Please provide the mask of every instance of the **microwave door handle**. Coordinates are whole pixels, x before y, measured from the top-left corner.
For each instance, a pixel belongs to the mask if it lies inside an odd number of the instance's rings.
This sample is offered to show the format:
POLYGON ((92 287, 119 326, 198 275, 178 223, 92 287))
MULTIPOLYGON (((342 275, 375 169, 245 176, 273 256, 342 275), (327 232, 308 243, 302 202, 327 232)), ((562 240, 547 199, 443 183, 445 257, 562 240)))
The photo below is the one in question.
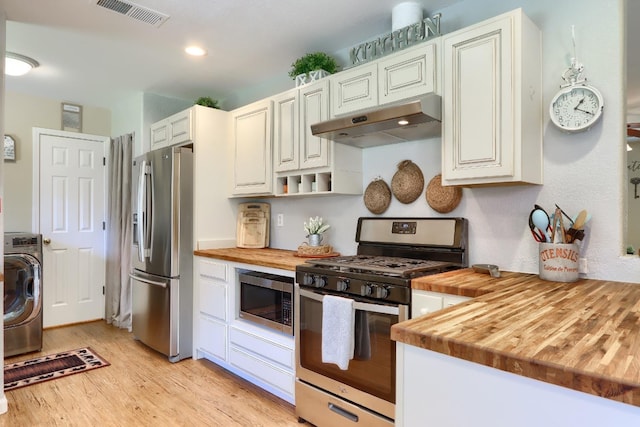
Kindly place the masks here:
MULTIPOLYGON (((398 315, 400 314, 400 308, 397 306, 390 306, 379 304, 366 303, 357 301, 354 301, 354 309, 359 310, 370 312, 383 314, 398 315)), ((300 295, 320 302, 324 299, 324 295, 303 289, 299 290, 300 295)))

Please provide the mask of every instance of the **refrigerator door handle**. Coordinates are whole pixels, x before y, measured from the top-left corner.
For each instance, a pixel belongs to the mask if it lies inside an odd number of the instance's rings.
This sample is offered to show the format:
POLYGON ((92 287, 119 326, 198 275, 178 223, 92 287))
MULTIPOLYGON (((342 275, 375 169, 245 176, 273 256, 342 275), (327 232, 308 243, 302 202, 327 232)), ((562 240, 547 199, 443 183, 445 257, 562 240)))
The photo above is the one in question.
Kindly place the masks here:
POLYGON ((137 229, 138 234, 137 239, 138 258, 140 262, 144 261, 145 230, 146 226, 145 222, 146 222, 145 208, 142 203, 145 199, 144 193, 145 189, 146 161, 142 160, 138 176, 137 207, 137 220, 139 221, 137 229))
POLYGON ((141 282, 155 286, 159 286, 160 287, 165 288, 167 287, 167 283, 163 282, 159 282, 140 277, 131 273, 129 273, 130 278, 135 280, 141 282))

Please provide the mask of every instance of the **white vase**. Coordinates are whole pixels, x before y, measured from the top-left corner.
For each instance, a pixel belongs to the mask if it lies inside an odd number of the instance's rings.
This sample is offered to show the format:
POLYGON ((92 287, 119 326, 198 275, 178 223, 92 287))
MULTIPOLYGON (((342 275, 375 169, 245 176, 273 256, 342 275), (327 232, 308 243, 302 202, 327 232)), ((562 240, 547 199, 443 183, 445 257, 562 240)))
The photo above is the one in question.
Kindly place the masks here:
POLYGON ((308 73, 304 73, 297 75, 295 79, 296 87, 300 87, 301 86, 321 79, 329 75, 328 71, 322 70, 315 70, 308 73))
POLYGON ((309 235, 308 236, 308 240, 309 246, 320 246, 323 238, 321 234, 311 234, 309 235))

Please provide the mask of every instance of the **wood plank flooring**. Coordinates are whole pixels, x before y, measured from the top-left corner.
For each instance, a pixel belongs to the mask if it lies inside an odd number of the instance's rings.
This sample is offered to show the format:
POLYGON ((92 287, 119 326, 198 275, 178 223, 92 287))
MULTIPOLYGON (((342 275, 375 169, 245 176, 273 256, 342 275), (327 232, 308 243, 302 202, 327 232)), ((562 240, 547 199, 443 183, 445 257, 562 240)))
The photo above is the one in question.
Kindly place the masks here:
POLYGON ((45 330, 44 335, 43 351, 9 358, 4 362, 13 362, 53 353, 89 346, 112 364, 110 366, 6 392, 9 410, 0 416, 0 426, 226 426, 299 426, 293 406, 208 361, 188 359, 172 364, 162 355, 134 340, 129 332, 108 325, 102 321, 45 330))

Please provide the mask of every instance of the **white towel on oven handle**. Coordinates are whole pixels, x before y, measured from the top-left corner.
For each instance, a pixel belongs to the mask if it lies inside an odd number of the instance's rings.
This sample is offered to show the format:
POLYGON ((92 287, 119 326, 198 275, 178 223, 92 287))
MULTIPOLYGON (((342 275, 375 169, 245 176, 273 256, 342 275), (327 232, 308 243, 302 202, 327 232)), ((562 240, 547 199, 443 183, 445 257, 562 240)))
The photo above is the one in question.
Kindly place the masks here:
POLYGON ((341 370, 348 370, 349 361, 354 358, 355 322, 354 300, 330 295, 325 295, 323 299, 322 330, 322 363, 336 363, 341 370))

